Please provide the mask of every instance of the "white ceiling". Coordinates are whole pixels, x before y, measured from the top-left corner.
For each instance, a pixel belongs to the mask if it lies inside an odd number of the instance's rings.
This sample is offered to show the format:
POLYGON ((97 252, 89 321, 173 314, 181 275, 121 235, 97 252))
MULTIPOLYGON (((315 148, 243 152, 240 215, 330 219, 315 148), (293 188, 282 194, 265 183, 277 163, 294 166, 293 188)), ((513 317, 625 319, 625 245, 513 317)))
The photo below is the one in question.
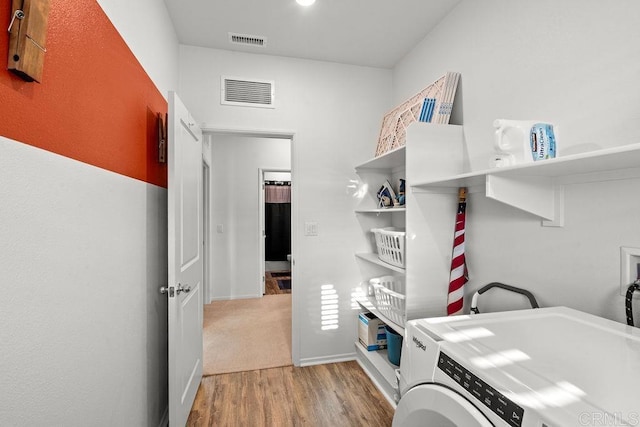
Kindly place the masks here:
POLYGON ((433 29, 460 0, 318 0, 310 7, 299 6, 294 0, 165 0, 181 44, 271 55, 284 56, 376 67, 391 68, 433 29), (267 37, 266 47, 245 46, 230 44, 228 32, 267 37))

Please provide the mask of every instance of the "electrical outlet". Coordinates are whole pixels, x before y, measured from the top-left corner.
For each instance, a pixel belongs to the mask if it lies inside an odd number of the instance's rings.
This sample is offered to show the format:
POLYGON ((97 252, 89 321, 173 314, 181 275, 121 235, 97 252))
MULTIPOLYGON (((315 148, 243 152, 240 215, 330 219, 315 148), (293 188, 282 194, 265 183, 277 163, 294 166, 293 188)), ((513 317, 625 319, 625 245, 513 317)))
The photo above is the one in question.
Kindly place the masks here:
MULTIPOLYGON (((640 248, 626 247, 620 247, 620 292, 624 297, 630 284, 631 284, 640 278, 640 248)), ((635 297, 640 297, 637 292, 635 297)))

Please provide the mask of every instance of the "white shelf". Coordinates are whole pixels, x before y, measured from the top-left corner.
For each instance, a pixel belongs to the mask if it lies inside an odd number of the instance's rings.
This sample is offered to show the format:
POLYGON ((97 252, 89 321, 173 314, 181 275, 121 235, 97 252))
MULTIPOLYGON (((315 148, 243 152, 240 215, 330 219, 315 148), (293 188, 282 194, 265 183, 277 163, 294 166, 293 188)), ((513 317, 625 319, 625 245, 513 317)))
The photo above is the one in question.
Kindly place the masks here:
POLYGON ((400 267, 395 266, 382 261, 379 259, 377 254, 373 253, 355 253, 356 257, 368 262, 378 265, 393 271, 405 274, 405 269, 400 267))
POLYGON ((499 168, 488 169, 414 183, 411 187, 424 188, 456 188, 464 186, 475 186, 479 184, 483 184, 487 175, 554 177, 570 178, 572 182, 579 182, 579 176, 582 175, 588 178, 589 174, 640 168, 640 144, 633 144, 612 148, 599 150, 535 162, 499 168))
POLYGON ((357 340, 355 344, 357 354, 361 363, 372 377, 380 384, 381 391, 387 395, 387 399, 395 406, 395 402, 399 396, 397 394, 397 383, 395 371, 398 367, 389 362, 386 349, 384 350, 369 351, 357 340))
POLYGON ((402 212, 406 212, 406 208, 405 207, 401 207, 395 208, 386 208, 364 209, 359 209, 355 210, 356 213, 360 213, 364 214, 373 213, 379 214, 380 213, 391 213, 402 212))
POLYGON ((392 169, 398 167, 403 167, 405 164, 405 148, 404 146, 388 152, 378 157, 369 160, 362 164, 356 166, 355 168, 356 170, 363 169, 392 169))
POLYGON ((404 336, 404 327, 394 322, 389 319, 382 313, 378 310, 375 304, 375 297, 364 297, 356 299, 360 306, 373 314, 387 325, 400 334, 404 336))
MULTIPOLYGON (((404 226, 405 220, 406 206, 385 208, 377 208, 375 191, 381 183, 388 179, 390 183, 406 176, 406 148, 403 146, 355 166, 355 170, 364 184, 368 184, 367 191, 369 198, 361 203, 362 206, 355 209, 358 219, 366 230, 372 226, 379 227, 391 224, 400 226, 404 226)), ((394 407, 398 397, 395 371, 397 367, 388 361, 387 350, 367 351, 360 343, 356 341, 357 360, 394 407)), ((373 267, 382 267, 389 272, 384 274, 398 273, 405 274, 405 269, 381 261, 376 253, 357 253, 355 257, 371 265, 360 265, 365 271, 380 273, 379 269, 373 267)), ((363 310, 370 311, 396 332, 404 335, 404 329, 388 319, 375 308, 375 299, 371 301, 365 297, 358 301, 363 310)))
POLYGON ((562 225, 562 186, 569 183, 589 182, 634 177, 640 176, 640 143, 594 151, 501 168, 496 168, 431 179, 411 183, 413 190, 443 193, 454 193, 458 187, 467 187, 470 193, 484 191, 486 196, 531 213, 555 223, 550 225, 562 225))

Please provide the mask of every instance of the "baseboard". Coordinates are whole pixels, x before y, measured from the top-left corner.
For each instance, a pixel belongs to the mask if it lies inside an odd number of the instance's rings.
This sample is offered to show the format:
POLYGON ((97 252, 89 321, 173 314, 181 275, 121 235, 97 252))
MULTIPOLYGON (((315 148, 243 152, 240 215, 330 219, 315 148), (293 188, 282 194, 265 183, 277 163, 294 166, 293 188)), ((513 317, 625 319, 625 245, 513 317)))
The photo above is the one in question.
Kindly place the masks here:
POLYGON ((169 410, 168 405, 165 410, 161 419, 158 427, 168 427, 169 423, 168 414, 169 416, 169 410))
POLYGON ((300 366, 309 366, 321 364, 336 363, 349 361, 356 360, 356 353, 346 353, 348 354, 325 356, 321 357, 309 358, 300 359, 300 366))

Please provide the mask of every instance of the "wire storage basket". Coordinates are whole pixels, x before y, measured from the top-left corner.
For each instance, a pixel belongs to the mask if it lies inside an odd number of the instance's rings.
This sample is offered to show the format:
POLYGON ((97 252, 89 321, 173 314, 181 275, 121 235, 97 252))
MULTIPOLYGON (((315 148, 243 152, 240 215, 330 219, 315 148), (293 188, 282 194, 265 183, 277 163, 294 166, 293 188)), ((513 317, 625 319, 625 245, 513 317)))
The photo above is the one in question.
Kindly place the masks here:
POLYGON ((386 227, 384 228, 375 228, 370 231, 374 232, 377 249, 378 258, 384 262, 398 267, 405 268, 405 238, 406 232, 401 229, 393 227, 386 227))

